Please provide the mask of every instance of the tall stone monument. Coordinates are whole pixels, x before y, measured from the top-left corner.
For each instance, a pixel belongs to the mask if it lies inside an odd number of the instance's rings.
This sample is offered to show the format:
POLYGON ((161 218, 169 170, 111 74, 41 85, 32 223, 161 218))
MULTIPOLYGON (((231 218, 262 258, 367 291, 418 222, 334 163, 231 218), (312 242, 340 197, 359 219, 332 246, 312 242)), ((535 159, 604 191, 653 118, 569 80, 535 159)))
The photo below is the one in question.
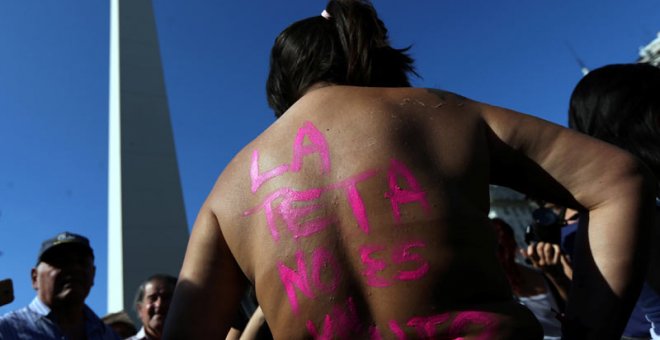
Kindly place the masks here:
POLYGON ((156 26, 151 0, 111 0, 109 135, 108 253, 108 311, 113 312, 124 309, 134 317, 132 305, 136 289, 145 278, 158 272, 177 275, 181 266, 189 234, 187 224, 162 69, 156 26))
POLYGON ((639 54, 639 58, 636 62, 643 63, 648 63, 657 67, 660 67, 660 32, 658 32, 657 37, 645 46, 640 48, 639 54))

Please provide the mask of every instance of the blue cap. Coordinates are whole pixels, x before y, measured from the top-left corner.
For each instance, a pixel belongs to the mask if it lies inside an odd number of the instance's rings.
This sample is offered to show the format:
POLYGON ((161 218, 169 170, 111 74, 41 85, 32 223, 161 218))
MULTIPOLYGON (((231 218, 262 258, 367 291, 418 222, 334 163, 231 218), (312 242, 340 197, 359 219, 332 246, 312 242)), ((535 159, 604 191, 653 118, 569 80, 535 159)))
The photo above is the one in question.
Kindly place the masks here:
POLYGON ((43 242, 40 250, 37 263, 41 262, 43 257, 45 253, 57 247, 60 247, 65 245, 74 246, 78 246, 82 250, 88 252, 93 258, 93 251, 90 245, 89 240, 85 237, 74 233, 66 232, 62 232, 51 238, 43 242))

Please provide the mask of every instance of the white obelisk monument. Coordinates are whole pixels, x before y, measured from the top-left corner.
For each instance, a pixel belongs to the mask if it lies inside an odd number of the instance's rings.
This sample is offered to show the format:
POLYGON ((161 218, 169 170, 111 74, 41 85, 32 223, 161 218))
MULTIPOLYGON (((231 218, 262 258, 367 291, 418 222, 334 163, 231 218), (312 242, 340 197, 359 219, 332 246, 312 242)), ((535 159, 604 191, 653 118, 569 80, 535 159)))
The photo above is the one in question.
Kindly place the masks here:
POLYGON ((177 275, 181 266, 189 234, 186 219, 163 75, 155 21, 151 0, 111 0, 109 119, 108 247, 108 312, 125 310, 133 316, 133 299, 140 282, 156 272, 177 275))

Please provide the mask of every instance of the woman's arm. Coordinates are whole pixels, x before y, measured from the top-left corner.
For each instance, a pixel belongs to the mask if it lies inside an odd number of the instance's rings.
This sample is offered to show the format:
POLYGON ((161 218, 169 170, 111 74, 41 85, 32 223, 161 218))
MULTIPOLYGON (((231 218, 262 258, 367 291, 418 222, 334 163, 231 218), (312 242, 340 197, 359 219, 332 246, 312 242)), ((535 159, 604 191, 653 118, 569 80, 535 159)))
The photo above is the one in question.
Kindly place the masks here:
POLYGON ((563 205, 585 211, 583 225, 579 228, 574 265, 574 277, 566 312, 565 339, 618 339, 625 325, 640 289, 647 261, 647 240, 653 221, 653 178, 646 167, 634 157, 618 148, 534 117, 483 104, 475 104, 486 123, 491 155, 491 174, 493 182, 563 205))
POLYGON ((247 281, 230 252, 225 241, 215 214, 205 204, 200 211, 194 226, 167 318, 163 339, 220 339, 225 338, 239 308, 241 298, 247 286, 247 281))
POLYGON ((253 314, 247 324, 240 338, 242 340, 252 340, 257 338, 259 331, 265 322, 265 318, 261 307, 258 307, 253 314))

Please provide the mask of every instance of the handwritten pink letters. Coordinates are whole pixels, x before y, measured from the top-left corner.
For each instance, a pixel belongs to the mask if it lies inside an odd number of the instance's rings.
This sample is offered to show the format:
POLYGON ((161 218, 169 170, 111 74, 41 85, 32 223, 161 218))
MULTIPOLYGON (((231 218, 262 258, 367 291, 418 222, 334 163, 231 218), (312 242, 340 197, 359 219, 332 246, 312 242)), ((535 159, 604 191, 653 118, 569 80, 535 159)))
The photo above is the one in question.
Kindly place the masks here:
MULTIPOLYGON (((309 188, 280 187, 265 195, 260 204, 244 212, 244 216, 264 214, 267 227, 274 242, 279 243, 283 237, 290 237, 294 240, 311 237, 332 227, 337 221, 334 212, 327 213, 321 199, 324 193, 335 191, 343 197, 350 208, 358 228, 367 236, 372 231, 362 195, 359 189, 360 184, 366 181, 382 180, 387 190, 380 195, 390 201, 394 228, 401 222, 402 216, 401 210, 404 205, 417 204, 427 216, 432 212, 425 192, 411 170, 401 161, 392 158, 387 169, 367 169, 354 175, 321 187, 309 188)), ((299 314, 300 305, 299 298, 315 299, 321 295, 334 294, 345 277, 340 263, 330 250, 320 246, 311 250, 297 250, 294 265, 277 262, 279 276, 293 313, 299 314)), ((362 265, 361 272, 367 285, 377 288, 391 286, 403 281, 412 281, 422 279, 430 270, 429 262, 421 255, 427 246, 423 240, 408 240, 385 245, 377 244, 364 244, 360 246, 358 255, 362 265)), ((291 163, 277 165, 267 170, 260 167, 260 152, 256 148, 252 154, 250 170, 251 188, 252 193, 257 193, 264 183, 288 173, 299 173, 307 159, 316 158, 319 176, 327 176, 332 172, 329 145, 324 135, 311 122, 307 121, 299 129, 293 142, 291 163)), ((314 338, 325 339, 350 337, 350 332, 362 328, 354 301, 349 297, 347 301, 339 302, 326 316, 322 324, 316 325, 311 321, 307 321, 307 330, 314 338)), ((447 322, 451 317, 446 314, 424 317, 414 317, 404 323, 405 327, 415 329, 419 336, 433 337, 437 325, 447 322)), ((390 321, 389 330, 399 339, 405 339, 405 333, 397 321, 390 321)), ((455 317, 452 325, 459 323, 468 324, 475 316, 466 315, 462 318, 455 317)), ((372 327, 370 332, 372 339, 380 339, 380 331, 372 327)))

